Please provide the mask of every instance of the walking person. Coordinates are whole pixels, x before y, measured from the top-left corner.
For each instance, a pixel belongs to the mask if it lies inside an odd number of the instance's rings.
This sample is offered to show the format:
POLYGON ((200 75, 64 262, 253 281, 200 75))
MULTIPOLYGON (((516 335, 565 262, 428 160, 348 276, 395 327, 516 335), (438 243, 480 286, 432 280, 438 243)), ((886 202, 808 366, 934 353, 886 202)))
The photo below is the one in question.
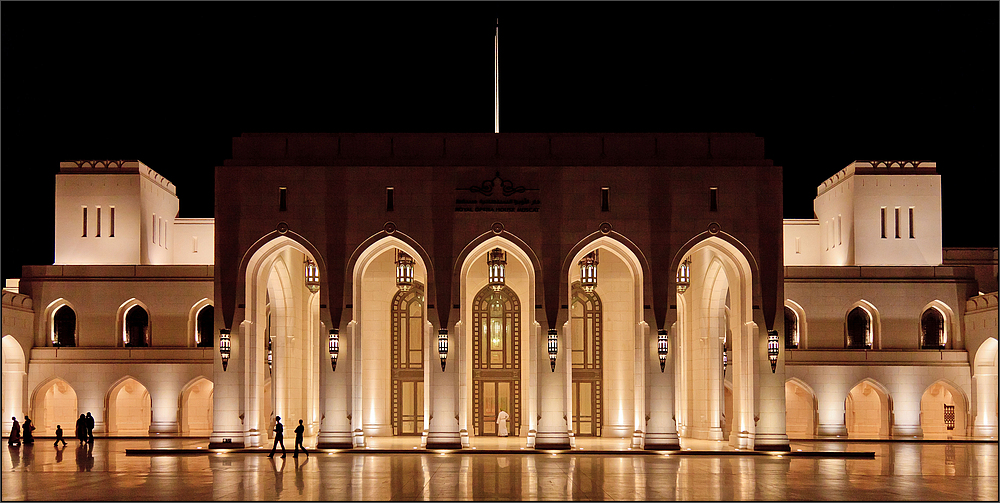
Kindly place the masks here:
POLYGON ((269 458, 273 458, 277 445, 280 443, 282 448, 282 453, 281 457, 284 458, 286 454, 285 453, 285 447, 283 443, 283 427, 280 416, 276 416, 276 423, 274 429, 275 434, 274 441, 271 452, 268 456, 269 458))
POLYGON ((496 421, 498 428, 498 437, 506 437, 509 435, 507 427, 507 422, 509 418, 509 414, 502 410, 498 414, 496 421))
POLYGON ((87 439, 87 422, 86 418, 84 414, 80 414, 79 420, 78 418, 75 426, 75 435, 81 446, 87 439))
POLYGON ((90 414, 92 413, 88 411, 86 414, 86 421, 88 441, 93 443, 94 439, 93 431, 95 427, 95 418, 90 414))
POLYGON ((21 429, 16 417, 12 417, 12 428, 8 440, 8 446, 21 446, 21 429))
POLYGON ((293 458, 297 458, 298 454, 298 450, 301 446, 303 452, 304 452, 308 458, 308 452, 305 448, 303 444, 303 439, 304 431, 303 420, 301 419, 297 422, 299 423, 295 430, 295 444, 293 458))
POLYGON ((26 415, 23 422, 22 427, 22 442, 27 445, 33 444, 34 440, 32 432, 35 428, 32 423, 28 416, 26 415))
POLYGON ((64 435, 61 425, 57 425, 56 432, 56 439, 54 443, 54 446, 58 446, 59 442, 62 442, 63 446, 67 446, 67 442, 64 440, 63 433, 64 435))

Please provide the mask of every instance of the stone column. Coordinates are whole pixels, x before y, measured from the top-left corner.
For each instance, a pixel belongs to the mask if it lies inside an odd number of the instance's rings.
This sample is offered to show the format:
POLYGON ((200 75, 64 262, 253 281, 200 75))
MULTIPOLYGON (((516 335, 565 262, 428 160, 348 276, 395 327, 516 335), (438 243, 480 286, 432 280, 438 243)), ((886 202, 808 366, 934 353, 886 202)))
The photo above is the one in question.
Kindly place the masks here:
MULTIPOLYGON (((425 399, 430 401, 430 419, 426 445, 427 449, 462 449, 462 444, 459 425, 458 386, 460 363, 461 359, 457 355, 462 349, 458 342, 458 338, 449 333, 447 329, 439 329, 438 336, 444 335, 448 336, 449 346, 445 369, 431 367, 429 382, 425 383, 425 399)), ((433 351, 427 348, 431 355, 439 356, 436 346, 433 351)), ((433 344, 437 346, 437 337, 433 344)))
POLYGON ((244 359, 246 344, 245 330, 241 329, 245 322, 233 332, 231 339, 231 350, 227 368, 223 370, 221 354, 219 350, 219 327, 216 328, 213 357, 213 432, 210 438, 209 448, 243 448, 245 444, 243 422, 240 418, 244 411, 242 406, 245 364, 244 359))
MULTIPOLYGON (((538 383, 539 389, 539 413, 541 417, 538 424, 535 445, 535 449, 570 449, 569 430, 569 412, 566 408, 566 372, 570 372, 571 357, 565 349, 560 349, 556 361, 556 369, 552 372, 548 350, 548 335, 536 345, 539 352, 539 363, 535 370, 539 375, 538 383)), ((558 344, 563 348, 569 347, 565 340, 565 334, 559 338, 557 329, 549 329, 548 334, 557 336, 558 344)))
MULTIPOLYGON (((334 333, 338 339, 337 365, 335 370, 332 363, 321 362, 319 374, 320 378, 320 404, 322 415, 317 447, 321 449, 349 449, 353 447, 350 421, 352 356, 351 351, 350 334, 346 332, 342 338, 338 329, 333 329, 327 335, 327 348, 328 346, 330 333, 334 333), (344 347, 347 351, 338 349, 344 347)), ((324 359, 330 362, 330 357, 324 359)), ((325 353, 329 356, 329 350, 325 353)))
POLYGON ((996 420, 995 411, 997 407, 997 374, 977 374, 972 377, 973 381, 973 389, 975 393, 975 409, 974 414, 973 437, 998 437, 998 425, 996 420))
MULTIPOLYGON (((773 372, 767 352, 768 331, 764 331, 758 341, 758 355, 762 356, 757 367, 759 372, 758 382, 760 393, 758 414, 760 418, 757 423, 754 445, 754 450, 781 451, 790 451, 789 440, 786 433, 786 424, 785 417, 786 413, 784 380, 785 382, 784 352, 781 348, 782 344, 779 336, 779 352, 777 364, 773 372)), ((771 331, 772 336, 778 331, 771 331)))
MULTIPOLYGON (((646 430, 644 438, 644 449, 651 450, 680 450, 680 445, 674 418, 674 361, 677 354, 676 343, 673 352, 669 351, 669 338, 668 342, 668 352, 664 367, 661 372, 658 351, 658 335, 669 335, 666 329, 660 329, 656 337, 651 337, 645 346, 647 363, 646 368, 647 389, 649 418, 646 424, 646 430)), ((677 339, 677 324, 673 323, 672 331, 677 339)))

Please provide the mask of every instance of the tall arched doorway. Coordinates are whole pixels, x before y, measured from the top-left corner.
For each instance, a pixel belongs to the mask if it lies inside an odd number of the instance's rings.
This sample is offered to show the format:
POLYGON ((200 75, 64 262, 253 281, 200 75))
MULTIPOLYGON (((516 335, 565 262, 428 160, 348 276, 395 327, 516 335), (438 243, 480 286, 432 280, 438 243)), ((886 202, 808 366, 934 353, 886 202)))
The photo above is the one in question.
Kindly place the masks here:
POLYGON ((24 353, 20 345, 12 335, 7 335, 2 338, 2 382, 2 396, 0 400, 3 412, 2 421, 4 434, 9 434, 13 424, 10 418, 23 416, 22 406, 23 402, 24 385, 26 377, 26 367, 24 353))
POLYGON ((147 388, 132 377, 123 379, 109 391, 107 399, 108 434, 122 436, 148 436, 151 420, 151 398, 147 388))
POLYGON ((786 431, 790 438, 813 438, 816 432, 816 398, 810 389, 797 379, 791 379, 785 382, 786 422, 786 431))
POLYGON ((570 312, 572 327, 572 395, 573 427, 575 436, 601 436, 603 420, 603 402, 602 398, 603 378, 602 363, 603 345, 602 340, 603 324, 603 306, 597 291, 586 292, 578 281, 573 283, 570 312))
POLYGON ((997 436, 998 430, 998 339, 989 336, 975 352, 973 375, 973 386, 975 397, 975 410, 973 435, 978 436, 997 436))
POLYGON ((32 407, 32 422, 36 428, 35 435, 55 435, 57 425, 61 425, 66 436, 72 436, 78 416, 78 401, 76 391, 65 380, 57 378, 42 384, 35 392, 32 407))
POLYGON ((416 283, 407 291, 398 291, 393 297, 391 305, 391 319, 392 345, 391 352, 392 420, 393 436, 422 435, 424 421, 424 336, 424 289, 422 284, 416 283))
POLYGON ((521 307, 519 298, 510 287, 505 286, 499 291, 495 291, 489 286, 485 286, 477 293, 472 306, 472 372, 473 410, 478 412, 473 417, 474 435, 497 435, 496 418, 501 410, 509 414, 509 435, 519 436, 521 413, 521 307))
POLYGON ((866 379, 856 385, 848 394, 845 404, 846 426, 850 437, 868 438, 877 437, 888 437, 891 433, 891 403, 889 395, 883 386, 872 381, 866 379))
POLYGON ((922 433, 929 438, 940 438, 963 437, 967 436, 967 419, 968 411, 967 402, 962 392, 947 382, 937 381, 927 388, 922 395, 920 403, 920 420, 922 433))
POLYGON ((203 377, 199 377, 189 383, 182 391, 180 398, 180 427, 182 435, 191 436, 207 436, 211 434, 213 429, 213 401, 214 387, 212 382, 203 377))

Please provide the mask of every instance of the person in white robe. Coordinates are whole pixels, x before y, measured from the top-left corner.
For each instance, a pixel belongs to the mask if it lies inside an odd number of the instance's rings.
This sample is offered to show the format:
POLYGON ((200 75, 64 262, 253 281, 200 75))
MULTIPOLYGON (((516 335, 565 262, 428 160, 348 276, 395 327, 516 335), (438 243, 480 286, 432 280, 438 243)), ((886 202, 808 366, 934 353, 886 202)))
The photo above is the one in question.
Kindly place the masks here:
POLYGON ((498 437, 508 437, 507 421, 510 417, 509 414, 501 410, 497 416, 496 422, 498 426, 498 437))

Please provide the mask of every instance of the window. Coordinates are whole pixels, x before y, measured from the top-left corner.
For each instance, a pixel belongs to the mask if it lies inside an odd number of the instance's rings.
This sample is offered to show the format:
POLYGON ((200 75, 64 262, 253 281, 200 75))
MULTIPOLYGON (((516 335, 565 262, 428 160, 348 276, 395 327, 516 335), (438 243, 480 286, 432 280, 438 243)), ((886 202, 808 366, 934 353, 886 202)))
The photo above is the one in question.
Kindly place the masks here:
POLYGON ((800 237, 795 237, 795 252, 796 254, 800 254, 801 253, 800 248, 800 237))
POLYGON ((124 327, 123 342, 125 347, 147 347, 149 344, 149 319, 148 314, 145 309, 138 305, 134 305, 126 312, 124 327))
POLYGON ((152 239, 153 243, 157 243, 157 237, 158 233, 157 224, 157 218, 155 214, 156 213, 153 213, 152 220, 152 239))
POLYGON ((198 251, 198 239, 196 236, 192 237, 192 253, 197 253, 198 251))
POLYGON ((109 227, 110 225, 109 233, 109 237, 114 237, 115 229, 115 208, 116 207, 112 206, 109 208, 110 212, 110 216, 109 227))
POLYGON ((609 187, 602 187, 602 202, 601 211, 606 212, 610 211, 609 208, 609 187))
POLYGON ((848 349, 871 349, 871 316, 866 310, 860 307, 856 307, 850 311, 847 317, 846 325, 847 333, 847 343, 848 349))
POLYGON ((95 237, 100 237, 101 233, 101 207, 97 205, 96 210, 96 228, 95 237))
POLYGON ((785 305, 784 311, 785 349, 798 349, 799 339, 798 317, 794 310, 785 305))
POLYGON ((895 238, 900 238, 900 211, 899 207, 894 207, 895 225, 895 238))
POLYGON ((209 348, 213 347, 214 315, 214 308, 210 305, 206 305, 198 312, 196 324, 196 342, 198 347, 209 348))
POLYGON ((710 187, 710 211, 718 211, 718 187, 710 187))
POLYGON ((75 347, 76 316, 74 310, 66 304, 55 311, 53 318, 53 327, 52 340, 53 346, 62 347, 75 347))
POLYGON ((881 207, 881 238, 886 239, 886 207, 881 207))
POLYGON ((158 220, 158 226, 160 233, 160 245, 165 248, 166 242, 165 237, 166 231, 166 227, 163 221, 161 216, 158 220))
POLYGON ((82 237, 86 237, 87 235, 87 207, 83 205, 82 210, 82 237))
POLYGON ((945 322, 943 314, 938 309, 931 307, 924 311, 920 319, 921 329, 921 349, 941 349, 945 347, 946 340, 945 335, 945 322))
POLYGON ((836 226, 837 244, 842 246, 842 216, 838 214, 836 222, 836 226))
POLYGON ((946 429, 950 431, 955 429, 956 418, 955 417, 955 406, 946 404, 944 406, 944 421, 946 425, 946 429))
POLYGON ((286 211, 287 209, 286 201, 287 197, 287 187, 279 187, 279 211, 286 211))
POLYGON ((909 207, 908 215, 909 219, 908 218, 909 232, 909 238, 913 239, 915 237, 914 232, 914 207, 909 207))
POLYGON ((386 187, 386 211, 394 211, 394 187, 386 187))

